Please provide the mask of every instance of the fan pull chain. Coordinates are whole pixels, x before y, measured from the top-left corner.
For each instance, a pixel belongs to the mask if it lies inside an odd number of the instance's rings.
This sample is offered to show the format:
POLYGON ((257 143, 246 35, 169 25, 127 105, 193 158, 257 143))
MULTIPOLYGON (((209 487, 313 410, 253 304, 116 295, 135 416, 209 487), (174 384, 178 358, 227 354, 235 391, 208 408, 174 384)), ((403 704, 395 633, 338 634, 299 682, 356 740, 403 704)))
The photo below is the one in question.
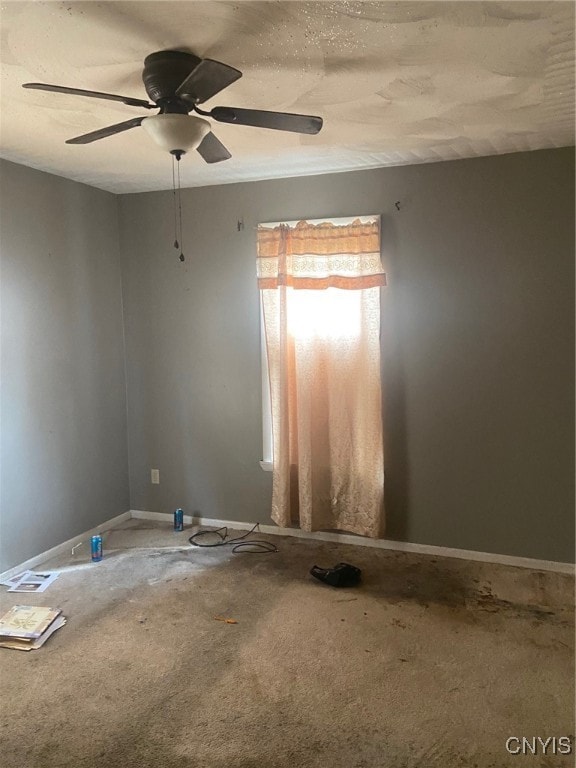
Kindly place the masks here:
POLYGON ((185 259, 183 252, 183 239, 182 216, 181 189, 180 170, 180 156, 176 155, 178 164, 177 166, 178 188, 178 196, 179 218, 179 223, 180 245, 181 250, 179 258, 182 263, 185 259))
POLYGON ((175 158, 172 154, 172 177, 173 197, 174 219, 174 231, 175 237, 174 244, 174 248, 177 249, 179 248, 179 244, 177 234, 177 217, 176 194, 175 171, 175 158))

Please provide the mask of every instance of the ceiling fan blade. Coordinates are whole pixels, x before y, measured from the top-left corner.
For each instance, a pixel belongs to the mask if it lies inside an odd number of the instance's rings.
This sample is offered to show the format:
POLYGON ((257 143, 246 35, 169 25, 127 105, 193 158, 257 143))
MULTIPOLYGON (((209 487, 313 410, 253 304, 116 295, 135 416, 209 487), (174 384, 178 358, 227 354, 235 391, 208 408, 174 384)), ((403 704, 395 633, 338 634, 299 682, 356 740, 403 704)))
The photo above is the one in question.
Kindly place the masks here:
POLYGON ((200 144, 197 148, 198 152, 207 163, 214 163, 229 159, 231 158, 231 154, 221 142, 216 137, 212 132, 208 132, 205 136, 200 144))
POLYGON ((198 103, 202 103, 233 83, 243 75, 240 71, 230 66, 211 59, 203 59, 192 71, 178 87, 176 91, 176 96, 198 103))
POLYGON ((321 117, 286 113, 228 107, 214 107, 210 113, 211 117, 220 122, 231 123, 308 134, 317 134, 322 127, 323 121, 321 117))
POLYGON ((146 101, 129 97, 101 92, 40 83, 25 83, 22 87, 24 88, 84 96, 122 102, 127 105, 148 108, 157 108, 157 106, 146 101))
POLYGON ((86 144, 130 129, 135 127, 140 126, 145 117, 138 117, 127 121, 109 126, 68 140, 65 142, 68 144, 86 144))

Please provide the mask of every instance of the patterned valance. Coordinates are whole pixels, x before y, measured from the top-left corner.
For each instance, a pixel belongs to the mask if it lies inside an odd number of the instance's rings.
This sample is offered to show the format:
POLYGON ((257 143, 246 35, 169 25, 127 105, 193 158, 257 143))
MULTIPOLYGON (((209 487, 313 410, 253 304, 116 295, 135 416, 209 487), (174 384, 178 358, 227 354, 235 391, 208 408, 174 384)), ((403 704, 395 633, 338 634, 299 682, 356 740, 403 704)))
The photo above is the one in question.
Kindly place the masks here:
POLYGON ((257 273, 259 288, 272 289, 283 285, 295 288, 322 289, 330 287, 349 289, 360 289, 385 285, 386 281, 380 258, 380 217, 374 217, 366 223, 357 219, 350 223, 338 225, 337 220, 316 223, 301 221, 293 226, 282 224, 272 227, 261 224, 258 228, 257 273))

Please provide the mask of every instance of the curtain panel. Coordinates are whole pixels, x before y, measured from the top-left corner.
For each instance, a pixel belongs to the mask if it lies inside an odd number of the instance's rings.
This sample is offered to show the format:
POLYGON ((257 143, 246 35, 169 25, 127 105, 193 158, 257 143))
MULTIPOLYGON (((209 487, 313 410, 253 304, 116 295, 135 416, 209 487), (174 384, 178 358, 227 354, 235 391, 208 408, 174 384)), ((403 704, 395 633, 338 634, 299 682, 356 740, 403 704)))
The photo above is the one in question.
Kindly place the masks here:
POLYGON ((383 536, 384 522, 383 502, 384 474, 380 371, 380 289, 386 282, 381 262, 379 216, 338 225, 337 221, 299 222, 294 225, 258 226, 257 278, 261 292, 269 371, 273 442, 273 476, 272 517, 279 526, 299 525, 304 530, 342 530, 374 537, 383 536))

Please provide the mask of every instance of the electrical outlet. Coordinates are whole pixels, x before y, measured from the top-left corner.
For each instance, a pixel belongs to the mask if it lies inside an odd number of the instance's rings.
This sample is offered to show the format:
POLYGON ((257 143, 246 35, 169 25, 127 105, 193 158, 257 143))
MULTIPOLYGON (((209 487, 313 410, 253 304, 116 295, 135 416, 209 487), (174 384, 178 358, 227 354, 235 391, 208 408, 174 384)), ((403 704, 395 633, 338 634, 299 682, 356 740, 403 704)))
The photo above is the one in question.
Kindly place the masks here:
POLYGON ((160 483, 159 470, 157 469, 151 469, 151 483, 154 484, 158 484, 160 483))

